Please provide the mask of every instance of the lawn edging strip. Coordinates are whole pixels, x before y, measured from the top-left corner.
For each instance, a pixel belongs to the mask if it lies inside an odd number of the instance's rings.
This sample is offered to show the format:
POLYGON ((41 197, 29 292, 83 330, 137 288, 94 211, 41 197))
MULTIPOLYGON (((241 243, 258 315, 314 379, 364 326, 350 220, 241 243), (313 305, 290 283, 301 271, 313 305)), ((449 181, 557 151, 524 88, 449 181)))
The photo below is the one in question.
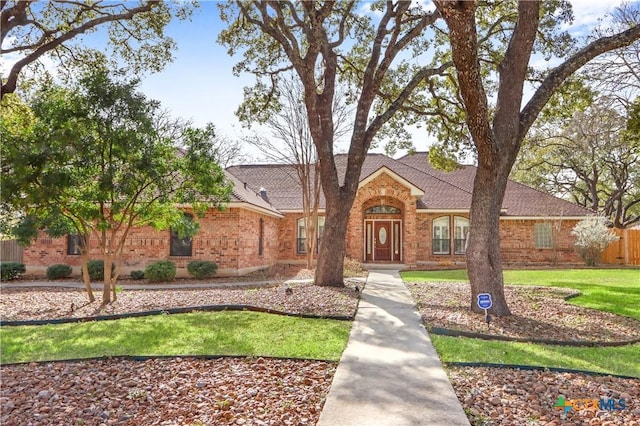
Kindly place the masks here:
POLYGON ((57 362, 69 363, 78 362, 113 360, 133 361, 140 362, 156 359, 201 359, 205 360, 228 359, 250 359, 257 360, 261 358, 266 359, 300 361, 323 362, 337 365, 339 361, 335 361, 323 359, 311 358, 284 357, 272 356, 258 356, 236 355, 195 355, 187 354, 185 355, 128 355, 106 356, 101 356, 82 358, 73 358, 49 360, 29 361, 10 363, 2 363, 1 367, 31 364, 41 364, 57 362))
POLYGON ((335 315, 319 315, 299 313, 292 313, 247 305, 241 305, 229 304, 227 305, 213 305, 197 306, 147 311, 108 315, 90 316, 86 317, 33 320, 0 321, 0 326, 30 326, 54 324, 77 323, 84 322, 114 320, 120 319, 159 315, 168 314, 179 314, 195 312, 211 312, 234 311, 249 311, 301 318, 322 319, 326 319, 342 321, 352 321, 355 317, 355 312, 353 316, 335 315))
POLYGON ((636 380, 640 378, 640 377, 621 375, 610 373, 589 371, 585 370, 573 369, 557 367, 533 366, 529 365, 507 364, 476 362, 443 362, 444 366, 461 367, 482 367, 489 368, 514 369, 536 371, 548 371, 556 373, 574 373, 595 376, 608 376, 625 379, 631 379, 636 380))
POLYGON ((474 338, 484 340, 492 340, 512 342, 561 346, 584 347, 617 347, 630 345, 640 343, 640 337, 634 339, 623 341, 559 341, 543 339, 531 339, 487 334, 458 330, 436 327, 428 327, 428 332, 437 335, 453 337, 459 337, 474 338))

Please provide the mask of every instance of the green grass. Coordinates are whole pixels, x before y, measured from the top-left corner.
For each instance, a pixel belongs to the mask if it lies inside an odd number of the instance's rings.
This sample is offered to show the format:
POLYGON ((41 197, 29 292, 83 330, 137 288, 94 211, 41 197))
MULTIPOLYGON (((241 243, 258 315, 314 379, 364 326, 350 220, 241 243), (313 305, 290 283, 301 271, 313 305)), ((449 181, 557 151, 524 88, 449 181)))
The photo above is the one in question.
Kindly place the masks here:
MULTIPOLYGON (((526 343, 508 342, 430 335, 435 347, 443 362, 480 362, 566 368, 630 376, 640 377, 639 344, 617 347, 583 348, 542 345, 526 343)), ((581 295, 567 302, 581 306, 627 316, 640 320, 640 269, 548 269, 546 270, 504 270, 504 279, 506 284, 571 288, 579 290, 581 295)), ((449 270, 445 271, 412 271, 400 273, 406 282, 460 281, 468 281, 467 270, 449 270)))
POLYGON ((640 363, 637 358, 640 351, 640 344, 617 347, 607 347, 591 348, 556 346, 511 342, 491 341, 476 339, 431 335, 432 341, 443 362, 479 362, 564 368, 606 373, 636 377, 640 377, 640 363))
POLYGON ((0 334, 2 342, 1 363, 7 363, 125 355, 221 355, 266 356, 320 359, 338 361, 345 347, 351 326, 351 322, 317 319, 307 319, 252 312, 215 312, 152 316, 109 321, 33 326, 1 327, 0 334))
MULTIPOLYGON (((548 269, 546 270, 504 270, 504 279, 506 284, 560 287, 577 289, 582 294, 578 297, 574 298, 568 302, 581 306, 613 313, 630 317, 640 320, 640 269, 548 269)), ((467 270, 449 270, 447 271, 410 271, 401 273, 402 278, 408 282, 433 281, 468 281, 467 270)))

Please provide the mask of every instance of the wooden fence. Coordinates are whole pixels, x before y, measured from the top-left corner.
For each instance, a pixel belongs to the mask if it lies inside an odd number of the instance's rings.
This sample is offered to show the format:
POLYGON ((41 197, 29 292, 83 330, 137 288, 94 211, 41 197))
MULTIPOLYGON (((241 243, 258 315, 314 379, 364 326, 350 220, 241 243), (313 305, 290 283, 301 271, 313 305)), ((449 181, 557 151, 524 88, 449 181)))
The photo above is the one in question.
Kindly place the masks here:
POLYGON ((620 239, 610 244, 602 255, 601 262, 606 264, 627 265, 640 265, 640 229, 613 229, 620 238, 620 239))
POLYGON ((0 261, 5 262, 23 262, 23 247, 18 244, 16 240, 0 240, 0 261))

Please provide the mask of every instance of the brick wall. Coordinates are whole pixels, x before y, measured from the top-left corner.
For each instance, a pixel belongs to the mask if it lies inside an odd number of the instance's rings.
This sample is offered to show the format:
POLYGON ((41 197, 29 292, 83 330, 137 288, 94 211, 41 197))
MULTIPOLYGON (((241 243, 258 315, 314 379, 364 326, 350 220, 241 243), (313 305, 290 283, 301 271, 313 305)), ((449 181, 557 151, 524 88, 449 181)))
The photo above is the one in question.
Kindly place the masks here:
MULTIPOLYGON (((197 219, 200 225, 200 231, 193 237, 192 248, 192 256, 170 256, 170 230, 158 231, 148 226, 131 229, 127 238, 120 262, 123 274, 127 274, 132 270, 143 270, 149 264, 159 260, 170 260, 176 263, 179 275, 186 275, 186 265, 193 260, 208 260, 218 263, 218 275, 235 275, 270 266, 277 262, 278 254, 279 219, 243 209, 232 208, 222 211, 212 209, 202 218, 197 219), (263 255, 258 255, 259 221, 263 218, 263 255)), ((72 265, 78 274, 81 260, 79 255, 67 255, 67 237, 52 239, 43 234, 36 242, 24 249, 24 260, 28 273, 44 274, 48 266, 58 263, 72 265)), ((91 239, 91 259, 102 259, 97 240, 91 239)))
MULTIPOLYGON (((468 219, 468 213, 417 213, 415 198, 411 196, 409 189, 389 176, 383 173, 359 190, 351 210, 347 230, 347 256, 364 262, 364 219, 378 219, 389 218, 402 220, 403 263, 407 265, 430 263, 465 263, 465 255, 455 254, 453 248, 453 240, 451 254, 444 255, 434 254, 432 246, 433 220, 446 215, 450 220, 450 235, 453 236, 453 218, 457 216, 468 219), (401 210, 400 215, 365 215, 364 211, 370 207, 382 204, 395 207, 401 210), (380 192, 384 188, 384 195, 380 192)), ((552 226, 554 248, 550 249, 535 249, 534 224, 544 222, 540 220, 500 220, 501 251, 504 263, 579 263, 580 259, 574 251, 571 230, 577 221, 573 220, 553 221, 552 226)), ((280 262, 303 263, 306 257, 296 253, 296 224, 298 219, 302 217, 302 213, 286 214, 279 224, 279 243, 278 254, 280 262)))
POLYGON ((500 220, 501 253, 503 262, 520 264, 537 263, 583 263, 573 247, 575 239, 570 233, 578 221, 565 219, 552 221, 546 220, 500 220), (551 223, 553 248, 547 249, 539 249, 535 247, 534 228, 535 223, 551 223))
MULTIPOLYGON (((534 224, 546 222, 542 220, 504 220, 500 220, 500 244, 503 263, 523 264, 536 263, 580 263, 580 259, 573 247, 574 238, 571 234, 571 230, 578 220, 567 220, 545 221, 552 224, 553 249, 539 249, 535 247, 534 230, 534 224)), ((448 255, 432 254, 432 224, 434 219, 443 216, 453 217, 458 216, 468 218, 467 214, 456 214, 447 215, 439 214, 419 214, 417 219, 418 247, 418 263, 454 263, 465 262, 465 256, 452 254, 448 255)))
MULTIPOLYGON (((415 231, 416 221, 416 201, 408 188, 385 173, 383 173, 359 189, 351 210, 347 232, 347 256, 362 261, 364 253, 364 219, 369 218, 383 218, 378 216, 365 216, 364 212, 367 208, 383 204, 401 209, 402 228, 403 263, 407 265, 416 265, 417 235, 415 231)), ((396 218, 397 215, 387 215, 383 217, 396 218)))
MULTIPOLYGON (((232 208, 224 211, 210 210, 205 217, 200 219, 200 232, 193 237, 192 256, 170 256, 170 231, 158 231, 150 227, 143 227, 132 229, 126 241, 121 261, 122 273, 127 274, 132 270, 142 270, 149 264, 158 260, 170 260, 176 263, 180 275, 186 275, 185 267, 191 260, 210 260, 219 264, 219 275, 236 275, 271 266, 278 262, 289 263, 303 263, 307 260, 305 254, 298 254, 296 248, 296 235, 297 220, 302 217, 302 213, 291 213, 280 219, 267 216, 245 209, 232 208), (263 252, 259 253, 259 230, 261 219, 263 232, 263 252)), ((351 210, 347 231, 347 256, 364 261, 364 219, 402 219, 402 263, 410 266, 423 263, 458 263, 466 261, 464 255, 442 255, 432 254, 432 220, 442 216, 450 217, 450 234, 453 235, 453 216, 468 218, 468 214, 417 213, 415 198, 410 195, 410 189, 383 173, 360 189, 351 210), (401 213, 390 215, 364 215, 367 208, 382 204, 398 208, 401 213)), ((504 220, 500 221, 500 234, 502 258, 505 263, 520 264, 547 263, 581 263, 580 259, 573 249, 573 238, 571 231, 577 220, 552 221, 553 245, 551 249, 535 249, 534 225, 542 220, 504 220)), ((53 264, 62 263, 74 266, 77 274, 80 263, 80 255, 67 255, 67 238, 52 239, 43 234, 34 244, 24 249, 23 260, 29 273, 45 273, 47 267, 53 264)), ((102 258, 96 241, 92 240, 91 258, 96 259, 102 258)))

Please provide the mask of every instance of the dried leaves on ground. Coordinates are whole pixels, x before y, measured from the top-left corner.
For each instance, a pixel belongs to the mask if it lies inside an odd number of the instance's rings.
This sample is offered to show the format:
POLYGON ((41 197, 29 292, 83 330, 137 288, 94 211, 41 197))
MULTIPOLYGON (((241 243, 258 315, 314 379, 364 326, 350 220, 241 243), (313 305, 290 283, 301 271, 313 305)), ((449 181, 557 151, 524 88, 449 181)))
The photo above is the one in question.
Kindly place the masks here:
POLYGON ((142 361, 115 359, 3 366, 1 370, 2 387, 0 393, 1 412, 0 424, 7 426, 44 425, 314 425, 317 421, 335 370, 335 364, 329 362, 268 359, 245 359, 227 358, 208 360, 188 358, 173 358, 142 361))
POLYGON ((57 288, 9 288, 3 290, 0 305, 0 315, 4 321, 86 317, 90 316, 119 314, 175 308, 230 304, 251 306, 296 314, 306 314, 324 316, 354 316, 357 308, 358 294, 355 290, 356 282, 348 282, 341 288, 316 286, 309 283, 289 284, 275 284, 252 287, 229 287, 205 289, 135 290, 124 290, 116 295, 118 300, 102 307, 98 299, 89 305, 85 291, 79 289, 57 288))
POLYGON ((509 317, 492 317, 489 327, 485 322, 483 313, 473 313, 469 308, 471 301, 471 291, 468 283, 443 282, 431 282, 427 283, 407 283, 423 319, 428 327, 440 327, 449 329, 526 339, 542 339, 552 341, 585 341, 622 342, 640 338, 640 321, 606 312, 581 307, 568 303, 564 298, 576 294, 575 290, 543 287, 517 286, 505 286, 505 296, 512 313, 509 317))
POLYGON ((546 371, 488 368, 451 367, 448 372, 458 398, 462 403, 472 425, 514 425, 531 426, 535 425, 558 426, 562 425, 589 426, 640 426, 640 379, 626 379, 608 376, 595 376, 577 373, 557 373, 546 371), (558 399, 561 395, 565 401, 558 399))
MULTIPOLYGON (((333 376, 335 364, 305 360, 168 358, 139 361, 117 359, 38 363, 2 366, 1 412, 0 423, 4 425, 50 424, 185 425, 311 425, 316 423, 333 376)), ((473 425, 619 425, 640 426, 640 380, 572 373, 471 367, 450 367, 449 374, 454 388, 473 425), (615 401, 614 409, 573 409, 566 411, 555 407, 561 395, 571 402, 599 399, 615 401)), ((82 291, 56 288, 3 290, 0 306, 1 319, 38 319, 126 312, 208 304, 248 304, 296 313, 314 313, 320 315, 353 315, 358 301, 353 281, 344 289, 317 287, 306 284, 294 284, 289 295, 283 279, 310 278, 312 271, 276 270, 252 275, 254 280, 271 279, 273 284, 261 287, 184 290, 126 290, 118 294, 118 300, 100 313, 93 304, 86 306, 86 296, 82 291)), ((514 315, 507 318, 493 318, 489 331, 503 336, 568 340, 613 341, 637 338, 640 334, 639 321, 572 305, 563 300, 572 290, 523 287, 506 287, 506 296, 514 315)), ((427 325, 483 333, 488 333, 484 317, 469 310, 470 294, 468 284, 449 283, 407 283, 427 325)))

